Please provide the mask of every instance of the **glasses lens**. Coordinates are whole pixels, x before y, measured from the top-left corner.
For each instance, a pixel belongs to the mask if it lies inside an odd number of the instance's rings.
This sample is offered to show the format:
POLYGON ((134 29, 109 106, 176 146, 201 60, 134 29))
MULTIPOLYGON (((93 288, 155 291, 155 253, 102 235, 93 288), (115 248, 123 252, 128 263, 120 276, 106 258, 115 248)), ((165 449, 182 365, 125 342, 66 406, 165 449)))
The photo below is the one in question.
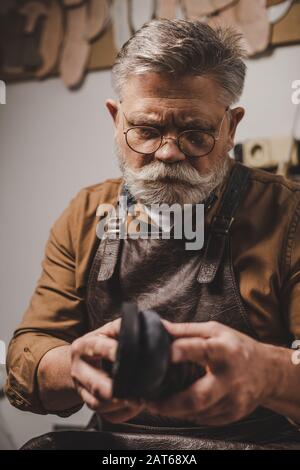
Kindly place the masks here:
POLYGON ((149 127, 137 127, 127 130, 127 144, 135 151, 142 153, 148 154, 153 153, 159 148, 161 141, 161 135, 158 129, 149 127))
POLYGON ((214 146, 214 137, 207 133, 200 131, 185 131, 180 135, 179 140, 180 147, 183 152, 188 155, 197 157, 198 156, 203 156, 211 152, 214 146))

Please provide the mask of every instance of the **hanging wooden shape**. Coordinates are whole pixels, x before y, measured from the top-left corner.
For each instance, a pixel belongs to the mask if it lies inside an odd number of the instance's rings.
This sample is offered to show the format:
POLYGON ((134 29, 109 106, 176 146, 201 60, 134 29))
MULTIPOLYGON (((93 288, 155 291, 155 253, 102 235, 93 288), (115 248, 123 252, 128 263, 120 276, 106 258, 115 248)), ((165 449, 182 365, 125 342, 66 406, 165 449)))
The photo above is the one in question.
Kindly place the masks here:
POLYGON ((243 35, 242 42, 246 52, 250 56, 252 56, 263 51, 268 47, 270 34, 270 26, 268 21, 266 5, 266 0, 244 0, 238 0, 240 1, 228 8, 223 10, 219 15, 212 17, 208 20, 208 24, 213 27, 222 26, 232 26, 243 35))
POLYGON ((86 31, 85 35, 86 39, 90 41, 94 41, 106 28, 110 20, 110 13, 108 0, 90 0, 88 6, 88 13, 87 18, 86 31))
POLYGON ((197 19, 201 19, 201 18, 212 14, 229 6, 235 2, 235 0, 200 0, 202 1, 196 0, 182 0, 184 10, 186 14, 186 18, 192 20, 197 19))
POLYGON ((41 68, 37 70, 36 75, 37 78, 43 78, 50 74, 57 64, 63 39, 63 10, 62 10, 58 0, 52 0, 49 9, 48 13, 41 37, 40 48, 40 53, 42 58, 43 64, 41 68))
POLYGON ((85 0, 62 0, 64 5, 67 7, 69 7, 78 6, 82 4, 85 0))
POLYGON ((87 5, 83 3, 80 7, 68 9, 67 14, 67 24, 61 59, 59 69, 62 79, 66 86, 70 88, 74 88, 80 84, 83 78, 85 70, 90 54, 90 44, 84 37, 86 29, 87 13, 87 5))
POLYGON ((25 69, 35 71, 42 65, 42 58, 39 49, 41 36, 45 18, 48 14, 48 9, 45 4, 35 1, 25 3, 19 10, 19 13, 25 16, 26 20, 23 35, 22 54, 21 62, 24 68, 25 69))
POLYGON ((28 34, 32 34, 35 30, 38 19, 42 16, 46 16, 48 13, 48 9, 43 3, 35 1, 30 2, 26 3, 18 10, 20 14, 26 17, 26 21, 25 25, 24 32, 28 34))

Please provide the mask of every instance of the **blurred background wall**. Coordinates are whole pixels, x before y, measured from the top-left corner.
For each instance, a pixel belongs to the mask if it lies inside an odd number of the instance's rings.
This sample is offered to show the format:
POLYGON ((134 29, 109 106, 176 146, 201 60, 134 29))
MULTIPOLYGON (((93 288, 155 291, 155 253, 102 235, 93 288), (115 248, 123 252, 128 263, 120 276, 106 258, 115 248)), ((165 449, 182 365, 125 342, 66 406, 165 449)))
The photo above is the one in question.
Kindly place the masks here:
MULTIPOLYGON (((40 273, 44 247, 52 224, 80 188, 120 175, 113 151, 113 125, 104 105, 107 97, 113 97, 109 71, 90 72, 85 81, 84 86, 75 92, 68 91, 58 77, 41 82, 32 81, 7 85, 6 105, 0 105, 0 212, 1 216, 0 235, 0 294, 1 302, 0 325, 0 340, 8 342, 27 306, 40 273)), ((271 56, 247 60, 248 72, 245 89, 240 103, 246 110, 246 115, 238 130, 237 141, 257 137, 278 137, 290 135, 297 106, 292 103, 292 82, 300 77, 300 45, 276 49, 271 56)), ((17 411, 4 399, 0 404, 0 449, 18 447, 33 436, 50 431, 54 424, 68 424, 85 425, 91 413, 86 408, 66 420, 55 416, 40 416, 17 411)))

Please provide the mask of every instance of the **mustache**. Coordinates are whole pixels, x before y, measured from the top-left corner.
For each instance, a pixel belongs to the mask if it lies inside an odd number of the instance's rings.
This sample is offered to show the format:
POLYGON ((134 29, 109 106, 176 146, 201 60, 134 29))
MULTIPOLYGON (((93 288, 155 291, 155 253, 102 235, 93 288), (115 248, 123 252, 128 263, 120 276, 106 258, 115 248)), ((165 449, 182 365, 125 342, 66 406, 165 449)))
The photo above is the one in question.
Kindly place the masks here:
POLYGON ((135 181, 152 182, 159 182, 159 180, 170 180, 170 182, 187 184, 191 186, 197 186, 206 183, 211 180, 212 175, 211 171, 207 174, 201 174, 186 161, 173 163, 166 163, 159 161, 149 163, 146 167, 143 167, 137 171, 130 169, 132 175, 134 172, 135 181))
POLYGON ((159 160, 148 162, 144 165, 136 169, 131 167, 122 151, 116 139, 115 144, 115 152, 121 172, 126 183, 132 195, 146 205, 166 203, 169 204, 178 203, 182 205, 187 203, 191 204, 200 203, 223 181, 228 171, 229 156, 228 159, 220 153, 216 160, 209 165, 209 168, 200 172, 192 165, 192 162, 186 160, 173 162, 172 163, 159 160))

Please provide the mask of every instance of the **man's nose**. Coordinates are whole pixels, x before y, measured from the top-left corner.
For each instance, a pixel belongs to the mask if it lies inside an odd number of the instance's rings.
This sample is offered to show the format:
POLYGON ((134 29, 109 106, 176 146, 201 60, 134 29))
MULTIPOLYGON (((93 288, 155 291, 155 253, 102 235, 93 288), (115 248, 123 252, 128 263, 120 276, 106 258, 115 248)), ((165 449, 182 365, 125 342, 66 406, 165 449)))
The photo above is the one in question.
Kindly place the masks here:
POLYGON ((168 137, 165 137, 161 146, 155 153, 155 158, 156 158, 162 161, 173 162, 181 161, 186 159, 186 157, 182 152, 178 146, 175 138, 168 137))

